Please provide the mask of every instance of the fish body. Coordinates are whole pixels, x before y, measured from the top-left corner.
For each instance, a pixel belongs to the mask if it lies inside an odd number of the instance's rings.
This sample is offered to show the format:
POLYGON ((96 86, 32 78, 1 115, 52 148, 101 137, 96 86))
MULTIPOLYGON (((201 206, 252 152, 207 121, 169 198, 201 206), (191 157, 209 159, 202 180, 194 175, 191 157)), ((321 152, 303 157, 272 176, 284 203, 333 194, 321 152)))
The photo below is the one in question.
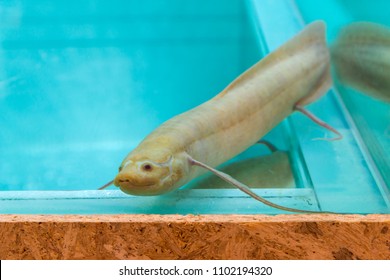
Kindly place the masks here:
POLYGON ((205 172, 205 169, 193 163, 200 162, 211 167, 215 167, 237 155, 255 143, 268 132, 285 118, 293 112, 295 105, 305 105, 317 99, 329 89, 331 82, 329 67, 329 53, 325 40, 325 23, 318 21, 306 27, 303 31, 253 66, 235 80, 216 96, 210 100, 165 122, 145 138, 122 162, 119 172, 113 183, 126 193, 136 195, 156 195, 168 192, 178 188, 205 172))
POLYGON ((336 41, 331 48, 331 59, 334 70, 335 76, 342 84, 356 89, 379 100, 386 102, 390 102, 390 29, 382 25, 368 22, 357 22, 349 25, 342 29, 336 41))

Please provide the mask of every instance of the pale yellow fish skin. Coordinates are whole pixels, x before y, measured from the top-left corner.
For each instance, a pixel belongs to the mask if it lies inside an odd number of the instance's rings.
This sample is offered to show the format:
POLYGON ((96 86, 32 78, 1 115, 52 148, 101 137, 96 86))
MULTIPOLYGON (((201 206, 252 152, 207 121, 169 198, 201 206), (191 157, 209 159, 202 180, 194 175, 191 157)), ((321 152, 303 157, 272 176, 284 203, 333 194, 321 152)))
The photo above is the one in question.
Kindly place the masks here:
POLYGON ((390 102, 390 28, 379 24, 367 22, 356 22, 349 25, 342 29, 331 49, 331 59, 334 70, 335 76, 342 84, 356 89, 368 95, 385 102, 390 102))
POLYGON ((168 120, 146 137, 123 161, 118 174, 113 183, 126 193, 136 195, 155 195, 164 193, 178 188, 189 181, 205 172, 202 168, 190 164, 190 157, 213 167, 217 166, 240 153, 252 145, 290 114, 296 104, 305 105, 315 100, 329 89, 331 84, 329 65, 330 56, 325 40, 325 24, 321 21, 317 21, 306 27, 303 31, 242 74, 217 96, 193 109, 168 120))

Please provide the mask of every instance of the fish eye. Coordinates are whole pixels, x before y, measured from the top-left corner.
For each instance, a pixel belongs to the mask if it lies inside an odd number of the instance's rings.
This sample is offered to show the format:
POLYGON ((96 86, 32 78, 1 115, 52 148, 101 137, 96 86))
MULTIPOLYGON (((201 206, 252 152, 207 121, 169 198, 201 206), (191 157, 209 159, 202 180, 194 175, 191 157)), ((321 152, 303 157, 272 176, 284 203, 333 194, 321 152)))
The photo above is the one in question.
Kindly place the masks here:
POLYGON ((142 170, 147 171, 151 171, 153 169, 151 164, 147 163, 146 163, 141 166, 142 170))

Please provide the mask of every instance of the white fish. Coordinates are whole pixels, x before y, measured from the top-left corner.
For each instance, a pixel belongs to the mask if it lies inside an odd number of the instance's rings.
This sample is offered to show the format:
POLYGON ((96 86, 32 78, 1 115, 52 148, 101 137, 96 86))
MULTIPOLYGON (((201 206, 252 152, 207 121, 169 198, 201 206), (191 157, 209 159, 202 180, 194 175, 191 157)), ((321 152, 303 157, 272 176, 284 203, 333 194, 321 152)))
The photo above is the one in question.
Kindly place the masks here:
MULTIPOLYGON (((309 25, 299 34, 260 61, 236 79, 217 96, 195 108, 168 120, 146 137, 123 161, 113 183, 126 193, 134 195, 158 195, 177 189, 208 170, 258 200, 270 206, 287 211, 310 213, 314 212, 280 206, 268 201, 252 192, 250 188, 226 174, 213 168, 240 153, 255 143, 274 127, 295 110, 306 112, 302 106, 314 101, 327 92, 331 85, 329 52, 325 40, 325 23, 318 21, 309 25)), ((330 127, 323 123, 320 125, 330 127)), ((108 186, 111 182, 100 188, 108 186)))

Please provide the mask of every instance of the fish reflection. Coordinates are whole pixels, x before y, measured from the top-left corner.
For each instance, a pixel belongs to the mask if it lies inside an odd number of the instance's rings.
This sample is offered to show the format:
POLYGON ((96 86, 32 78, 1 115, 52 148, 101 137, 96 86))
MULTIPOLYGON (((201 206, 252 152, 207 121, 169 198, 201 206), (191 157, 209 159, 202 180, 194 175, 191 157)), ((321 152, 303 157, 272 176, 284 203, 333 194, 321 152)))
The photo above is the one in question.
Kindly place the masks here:
POLYGON ((353 88, 385 102, 390 102, 390 29, 385 26, 368 22, 357 22, 349 25, 342 29, 335 43, 331 49, 331 54, 335 77, 343 84, 353 88))
MULTIPOLYGON (((251 158, 231 163, 221 168, 221 171, 231 175, 232 177, 253 188, 295 188, 295 183, 293 173, 291 169, 289 158, 287 152, 281 151, 276 151, 268 155, 251 158)), ((209 174, 190 184, 189 188, 207 189, 230 188, 235 188, 213 174, 209 174)))

